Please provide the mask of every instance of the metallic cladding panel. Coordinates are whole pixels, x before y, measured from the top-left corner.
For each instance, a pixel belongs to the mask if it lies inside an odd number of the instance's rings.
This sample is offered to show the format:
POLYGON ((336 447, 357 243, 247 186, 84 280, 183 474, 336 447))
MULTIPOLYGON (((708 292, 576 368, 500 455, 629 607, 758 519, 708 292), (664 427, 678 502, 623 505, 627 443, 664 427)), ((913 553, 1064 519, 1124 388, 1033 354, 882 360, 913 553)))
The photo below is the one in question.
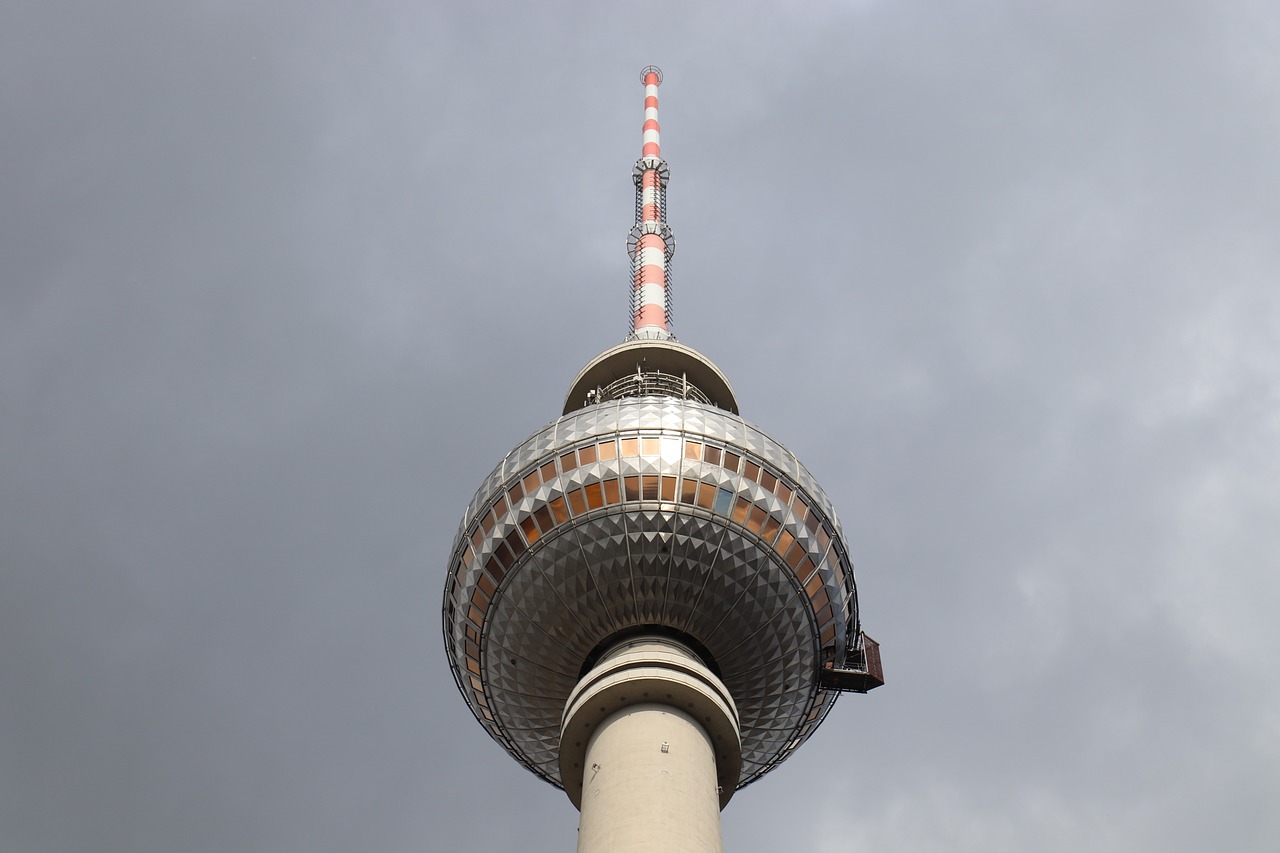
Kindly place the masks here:
POLYGON ((740 710, 743 748, 742 786, 773 768, 808 737, 829 711, 837 694, 819 687, 817 675, 824 662, 842 663, 846 641, 859 630, 852 568, 831 503, 794 455, 747 422, 728 412, 690 400, 640 397, 609 401, 562 416, 518 445, 486 479, 464 514, 452 555, 444 600, 445 640, 455 679, 477 719, 519 762, 554 784, 560 784, 557 760, 560 717, 588 656, 605 638, 641 626, 667 626, 705 645, 740 710))

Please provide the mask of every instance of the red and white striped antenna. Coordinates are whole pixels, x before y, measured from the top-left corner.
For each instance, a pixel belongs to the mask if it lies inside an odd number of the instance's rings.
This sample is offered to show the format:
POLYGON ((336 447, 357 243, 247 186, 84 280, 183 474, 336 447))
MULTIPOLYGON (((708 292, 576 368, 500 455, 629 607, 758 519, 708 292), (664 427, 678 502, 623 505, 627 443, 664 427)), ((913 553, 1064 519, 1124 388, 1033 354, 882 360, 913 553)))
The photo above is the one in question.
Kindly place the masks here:
POLYGON ((636 190, 636 220, 628 239, 628 252, 632 261, 632 330, 628 339, 674 339, 670 330, 672 309, 670 285, 670 264, 675 248, 674 236, 666 221, 666 188, 669 178, 669 168, 661 157, 657 91, 662 79, 662 71, 655 66, 648 66, 640 72, 645 88, 645 113, 642 154, 632 171, 636 190))

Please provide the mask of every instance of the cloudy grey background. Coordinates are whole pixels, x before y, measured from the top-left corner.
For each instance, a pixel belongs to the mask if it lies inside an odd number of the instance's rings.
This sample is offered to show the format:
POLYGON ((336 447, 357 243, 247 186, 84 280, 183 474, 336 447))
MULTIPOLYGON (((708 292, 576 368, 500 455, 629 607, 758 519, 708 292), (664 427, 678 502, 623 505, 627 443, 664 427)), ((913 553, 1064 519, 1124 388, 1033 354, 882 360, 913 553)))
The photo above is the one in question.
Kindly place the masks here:
POLYGON ((451 537, 471 492, 506 450, 554 416, 575 370, 626 332, 630 167, 640 148, 642 65, 661 64, 664 153, 672 165, 677 334, 716 359, 736 384, 744 412, 804 458, 839 506, 858 569, 865 625, 883 644, 889 685, 866 697, 845 697, 805 750, 731 803, 723 816, 727 851, 1272 851, 1280 847, 1280 580, 1280 354, 1280 11, 1259 2, 902 2, 442 5, 425 2, 14 2, 0 14, 0 851, 572 851, 577 817, 564 795, 517 767, 472 721, 447 674, 437 611, 451 537))

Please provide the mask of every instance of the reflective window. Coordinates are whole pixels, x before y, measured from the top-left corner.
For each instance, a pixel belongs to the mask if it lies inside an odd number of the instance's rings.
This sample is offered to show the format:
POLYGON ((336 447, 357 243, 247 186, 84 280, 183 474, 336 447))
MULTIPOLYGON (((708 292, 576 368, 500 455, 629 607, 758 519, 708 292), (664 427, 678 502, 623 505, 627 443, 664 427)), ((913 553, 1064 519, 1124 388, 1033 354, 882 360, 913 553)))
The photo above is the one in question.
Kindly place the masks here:
POLYGON ((589 509, 598 509, 604 505, 604 498, 601 484, 597 482, 589 484, 584 489, 589 509))
POLYGON ((780 556, 785 556, 795 541, 794 536, 787 530, 783 529, 776 544, 775 549, 780 556))
POLYGON ((779 521, 771 515, 767 515, 760 533, 761 538, 767 543, 771 543, 779 530, 781 525, 779 521))
POLYGON ((639 439, 635 438, 625 438, 621 440, 621 455, 624 457, 639 456, 639 439))
POLYGON ((640 482, 638 476, 628 476, 624 478, 625 500, 630 501, 636 501, 640 499, 640 482))
POLYGON ((729 489, 720 488, 718 489, 715 503, 713 511, 720 514, 728 515, 734 495, 729 489))
POLYGON ((531 515, 524 518, 520 523, 521 529, 530 545, 534 544, 540 537, 540 534, 534 516, 531 515))
POLYGON ((535 510, 533 515, 542 532, 546 533, 550 531, 554 525, 550 512, 547 506, 541 506, 535 510))
POLYGON ((557 525, 566 522, 570 517, 563 497, 558 497, 549 502, 548 507, 549 507, 557 525))
POLYGON ((646 456, 658 456, 660 452, 660 442, 658 438, 643 438, 641 441, 641 455, 646 456))
POLYGON ((507 492, 507 500, 513 505, 523 497, 524 492, 520 482, 516 482, 507 492))
POLYGON ((661 500, 670 502, 675 500, 675 492, 677 479, 673 476, 667 476, 663 475, 661 479, 661 500))
POLYGON ((719 464, 721 460, 721 452, 719 448, 707 444, 704 448, 704 460, 713 464, 719 464))
POLYGON ((567 473, 577 467, 576 451, 571 450, 560 456, 560 467, 562 471, 567 473))
POLYGON ((746 478, 754 482, 758 481, 761 471, 760 466, 755 463, 748 460, 745 464, 743 474, 746 478))
POLYGON ((659 479, 658 475, 643 475, 641 485, 642 499, 647 500, 658 500, 658 491, 659 479))
POLYGON ((797 570, 800 564, 806 555, 806 549, 798 542, 789 549, 784 558, 793 571, 797 570))
POLYGON ((829 601, 829 597, 825 589, 826 588, 820 588, 819 592, 811 599, 812 605, 815 610, 818 610, 825 607, 829 601))
POLYGON ((682 481, 681 486, 680 502, 687 504, 694 504, 696 491, 699 484, 696 480, 686 478, 682 481))
POLYGON ((768 515, 763 508, 756 506, 752 510, 747 526, 752 533, 759 533, 768 515))
POLYGON ((723 467, 729 470, 736 472, 740 462, 740 456, 737 454, 727 450, 724 452, 723 467))
POLYGON ((510 549, 506 546, 504 541, 498 540, 494 548, 492 556, 486 566, 489 569, 496 579, 500 580, 505 571, 510 568, 513 561, 511 556, 510 549))
POLYGON ((601 461, 616 459, 616 443, 611 439, 598 444, 598 457, 601 461))
POLYGON ((745 526, 748 515, 752 508, 752 504, 744 498, 739 497, 736 501, 732 515, 732 520, 740 524, 745 526))
POLYGON ((581 488, 568 492, 567 498, 571 509, 574 515, 583 515, 586 511, 586 502, 581 488))
POLYGON ((609 505, 615 505, 621 502, 619 480, 615 478, 607 480, 603 483, 605 503, 609 505))
POLYGON ((698 483, 697 505, 706 509, 711 509, 713 505, 715 498, 716 489, 713 485, 705 483, 698 483))
POLYGON ((792 498, 792 490, 783 482, 779 479, 777 487, 776 493, 784 505, 789 504, 792 498))
POLYGON ((770 491, 774 491, 778 481, 777 477, 768 471, 762 469, 760 481, 761 485, 770 491))
POLYGON ((555 461, 553 460, 546 463, 541 467, 540 472, 543 482, 550 483, 556 479, 557 475, 555 461))
POLYGON ((523 480, 523 487, 526 493, 532 493, 540 484, 541 480, 539 471, 536 469, 528 474, 523 480))
POLYGON ((527 548, 525 542, 516 528, 509 532, 505 538, 506 543, 512 552, 512 562, 521 557, 527 548))
POLYGON ((579 462, 582 466, 596 461, 596 445, 589 445, 578 449, 579 462))
POLYGON ((685 441, 685 458, 692 460, 701 460, 703 446, 701 443, 693 441, 685 441))

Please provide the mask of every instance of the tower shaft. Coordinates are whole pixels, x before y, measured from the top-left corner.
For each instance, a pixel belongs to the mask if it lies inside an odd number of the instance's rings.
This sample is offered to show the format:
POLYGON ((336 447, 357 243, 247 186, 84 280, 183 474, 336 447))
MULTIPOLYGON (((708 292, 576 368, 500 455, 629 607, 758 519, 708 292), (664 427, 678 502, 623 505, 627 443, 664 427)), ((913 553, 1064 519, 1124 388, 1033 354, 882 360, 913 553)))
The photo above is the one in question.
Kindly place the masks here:
POLYGON ((568 795, 581 808, 577 853, 717 853, 721 851, 720 810, 736 786, 741 757, 738 715, 727 689, 692 650, 662 635, 648 635, 621 642, 609 650, 571 693, 563 718, 560 761, 568 795))

